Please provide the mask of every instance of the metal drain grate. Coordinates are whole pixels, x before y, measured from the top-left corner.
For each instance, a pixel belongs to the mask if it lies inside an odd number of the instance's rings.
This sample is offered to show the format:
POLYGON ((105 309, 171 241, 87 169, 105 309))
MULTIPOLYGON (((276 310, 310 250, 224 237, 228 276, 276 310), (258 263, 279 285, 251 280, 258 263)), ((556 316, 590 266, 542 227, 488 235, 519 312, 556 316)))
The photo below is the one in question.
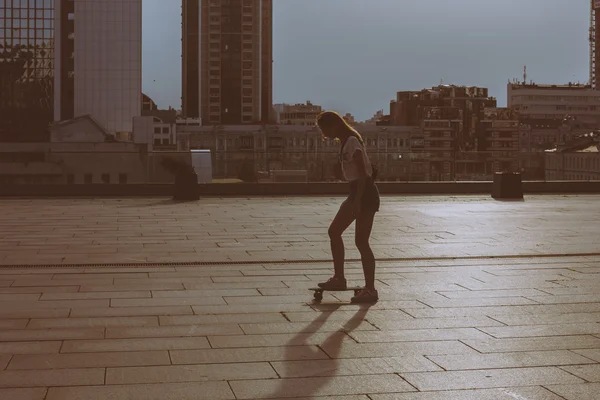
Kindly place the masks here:
MULTIPOLYGON (((0 269, 18 269, 41 268, 75 268, 88 267, 101 268, 130 267, 134 268, 153 267, 192 266, 246 265, 254 265, 295 264, 307 264, 332 263, 332 259, 313 259, 311 260, 265 260, 243 261, 206 261, 184 262, 143 262, 121 263, 91 263, 69 264, 22 264, 0 265, 0 269)), ((411 257, 377 258, 377 262, 435 261, 454 260, 518 259, 535 258, 583 257, 589 256, 594 257, 600 256, 600 253, 572 253, 570 254, 524 254, 492 256, 472 256, 450 257, 411 257)), ((345 262, 360 262, 360 259, 346 259, 345 262)))

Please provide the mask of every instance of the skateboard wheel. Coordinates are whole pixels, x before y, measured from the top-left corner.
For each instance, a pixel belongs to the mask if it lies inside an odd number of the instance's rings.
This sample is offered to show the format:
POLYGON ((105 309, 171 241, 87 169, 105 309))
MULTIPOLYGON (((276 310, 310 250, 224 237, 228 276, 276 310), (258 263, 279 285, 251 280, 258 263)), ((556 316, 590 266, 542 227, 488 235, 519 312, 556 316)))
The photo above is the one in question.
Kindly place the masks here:
POLYGON ((314 298, 319 301, 322 300, 323 296, 323 293, 321 292, 315 292, 314 294, 314 298))

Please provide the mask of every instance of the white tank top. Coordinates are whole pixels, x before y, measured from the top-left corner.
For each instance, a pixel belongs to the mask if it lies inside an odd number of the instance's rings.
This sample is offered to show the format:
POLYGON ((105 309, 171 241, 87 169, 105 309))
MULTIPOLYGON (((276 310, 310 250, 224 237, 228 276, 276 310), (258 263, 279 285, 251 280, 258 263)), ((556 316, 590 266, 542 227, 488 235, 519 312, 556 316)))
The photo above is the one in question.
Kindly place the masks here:
POLYGON ((364 163, 366 167, 366 176, 371 177, 373 172, 371 163, 364 147, 355 136, 350 136, 343 145, 341 152, 341 159, 342 169, 345 179, 349 181, 358 180, 360 177, 358 167, 359 167, 354 159, 354 155, 356 151, 360 151, 362 155, 364 163))

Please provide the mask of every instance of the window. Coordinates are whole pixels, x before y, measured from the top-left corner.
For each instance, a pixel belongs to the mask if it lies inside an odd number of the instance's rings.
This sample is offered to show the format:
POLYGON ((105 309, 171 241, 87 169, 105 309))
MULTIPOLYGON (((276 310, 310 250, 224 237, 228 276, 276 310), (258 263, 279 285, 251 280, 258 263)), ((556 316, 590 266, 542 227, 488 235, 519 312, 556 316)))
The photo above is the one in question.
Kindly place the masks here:
POLYGON ((119 184, 126 184, 127 182, 127 174, 123 173, 120 173, 119 176, 119 184))
POLYGON ((243 40, 250 41, 252 40, 252 35, 250 34, 243 34, 243 40))
POLYGON ((68 174, 67 177, 67 184, 74 184, 75 182, 75 178, 74 174, 68 174))
POLYGON ((252 80, 250 79, 244 79, 243 81, 243 85, 252 85, 252 80))
POLYGON ((245 122, 251 122, 252 120, 252 116, 244 115, 242 119, 245 122))
POLYGON ((110 182, 110 174, 106 173, 105 173, 101 175, 101 177, 102 183, 107 184, 111 183, 110 182))
POLYGON ((252 60, 252 53, 250 52, 244 52, 243 55, 243 60, 252 60))
POLYGON ((243 103, 247 104, 250 103, 251 105, 252 101, 252 98, 250 97, 244 97, 243 99, 243 103))
POLYGON ((210 57, 218 58, 220 57, 220 53, 218 52, 210 52, 210 57))
POLYGON ((154 145, 159 145, 161 144, 161 140, 157 138, 155 138, 154 141, 154 145))
POLYGON ((214 61, 210 61, 210 66, 213 67, 219 67, 220 65, 220 61, 216 60, 212 60, 214 61))
POLYGON ((163 138, 162 140, 162 144, 165 145, 169 145, 169 139, 167 138, 163 138))
POLYGON ((246 77, 254 75, 252 74, 254 73, 250 70, 246 70, 242 71, 242 76, 246 77))
POLYGON ((154 129, 154 133, 156 134, 160 134, 161 132, 161 128, 159 127, 155 127, 154 129))
POLYGON ((87 184, 92 184, 93 182, 93 175, 91 174, 85 174, 84 177, 84 183, 87 184))
POLYGON ((253 46, 254 45, 250 42, 251 43, 243 43, 243 49, 248 50, 252 50, 253 46))
POLYGON ((209 92, 210 92, 211 95, 219 95, 220 93, 220 88, 210 88, 209 92))
POLYGON ((162 133, 165 134, 169 134, 170 132, 170 128, 168 127, 163 127, 162 129, 162 133))
POLYGON ((243 108, 243 112, 249 112, 251 113, 253 109, 252 106, 244 106, 243 108))
POLYGON ((252 96, 252 88, 243 88, 243 96, 252 96))
POLYGON ((250 61, 244 61, 243 64, 243 69, 249 70, 247 69, 252 69, 252 62, 250 61))
POLYGON ((211 106, 210 109, 211 112, 214 113, 219 113, 220 109, 220 107, 218 106, 211 106))
POLYGON ((220 80, 218 79, 210 79, 210 84, 217 85, 219 85, 220 84, 220 80))

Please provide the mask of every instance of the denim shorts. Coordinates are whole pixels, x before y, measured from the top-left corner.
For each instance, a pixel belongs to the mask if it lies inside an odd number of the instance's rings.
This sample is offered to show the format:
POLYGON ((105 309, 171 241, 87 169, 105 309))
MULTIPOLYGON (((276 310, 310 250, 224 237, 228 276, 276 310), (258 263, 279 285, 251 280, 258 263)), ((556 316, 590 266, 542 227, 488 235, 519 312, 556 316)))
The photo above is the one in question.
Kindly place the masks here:
MULTIPOLYGON (((372 179, 368 179, 365 185, 365 187, 361 201, 361 211, 366 211, 375 213, 379 211, 380 205, 380 195, 377 186, 372 179)), ((348 202, 352 203, 355 201, 358 191, 358 180, 354 180, 349 182, 350 188, 350 192, 348 198, 344 202, 348 202)))

